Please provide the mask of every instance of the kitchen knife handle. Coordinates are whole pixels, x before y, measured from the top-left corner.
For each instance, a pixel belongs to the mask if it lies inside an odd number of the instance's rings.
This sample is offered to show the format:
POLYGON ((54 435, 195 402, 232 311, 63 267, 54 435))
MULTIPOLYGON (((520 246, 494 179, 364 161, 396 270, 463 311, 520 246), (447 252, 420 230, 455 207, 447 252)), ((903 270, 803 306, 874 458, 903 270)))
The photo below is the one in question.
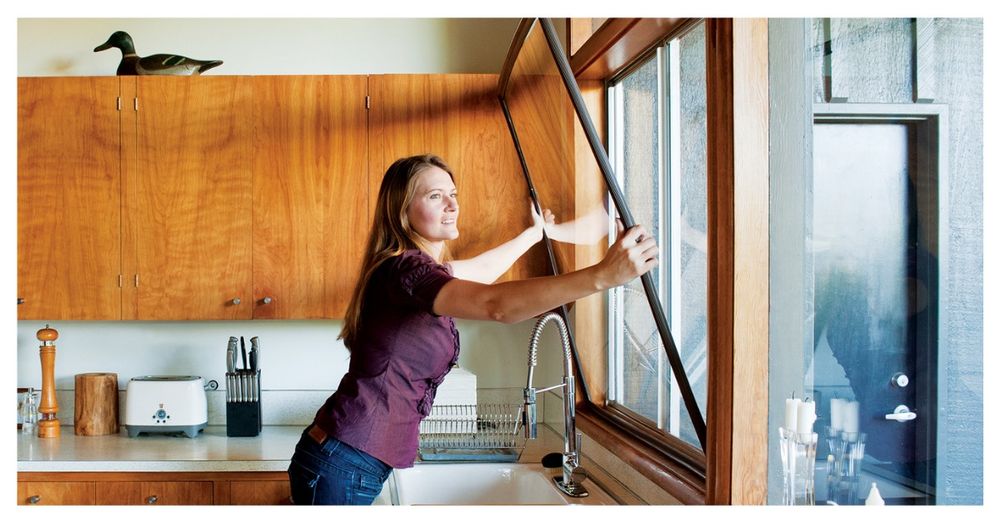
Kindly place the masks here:
POLYGON ((257 363, 253 367, 254 371, 260 368, 260 344, 259 339, 256 335, 250 339, 251 343, 252 351, 255 355, 254 361, 257 363))

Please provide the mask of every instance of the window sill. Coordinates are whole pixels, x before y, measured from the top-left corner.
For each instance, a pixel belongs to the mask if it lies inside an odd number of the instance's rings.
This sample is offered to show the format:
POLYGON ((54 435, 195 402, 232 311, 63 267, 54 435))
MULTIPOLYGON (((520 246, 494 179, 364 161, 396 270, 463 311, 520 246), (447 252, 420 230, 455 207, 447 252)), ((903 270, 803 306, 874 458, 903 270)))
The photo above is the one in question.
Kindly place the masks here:
POLYGON ((704 505, 706 496, 706 484, 704 476, 636 436, 625 431, 610 420, 610 416, 589 405, 579 404, 576 411, 576 425, 596 442, 610 451, 649 480, 682 503, 688 505, 704 505))

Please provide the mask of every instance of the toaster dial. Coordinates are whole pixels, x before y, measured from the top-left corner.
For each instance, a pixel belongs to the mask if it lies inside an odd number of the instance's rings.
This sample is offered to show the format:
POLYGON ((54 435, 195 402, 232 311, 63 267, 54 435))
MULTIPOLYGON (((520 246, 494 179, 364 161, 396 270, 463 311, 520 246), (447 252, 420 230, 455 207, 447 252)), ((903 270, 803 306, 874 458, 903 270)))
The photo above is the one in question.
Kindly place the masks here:
POLYGON ((170 417, 164 409, 160 408, 154 413, 153 418, 156 423, 166 423, 170 417))

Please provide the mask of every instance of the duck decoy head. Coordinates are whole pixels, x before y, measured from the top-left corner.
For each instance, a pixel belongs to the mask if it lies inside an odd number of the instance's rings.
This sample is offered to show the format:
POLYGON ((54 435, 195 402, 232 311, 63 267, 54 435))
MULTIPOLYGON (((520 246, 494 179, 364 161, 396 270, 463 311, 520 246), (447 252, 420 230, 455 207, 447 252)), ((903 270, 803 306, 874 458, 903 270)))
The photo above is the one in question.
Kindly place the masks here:
POLYGON ((135 53, 133 42, 129 34, 123 31, 115 31, 106 42, 98 46, 94 50, 94 52, 102 51, 114 47, 119 48, 124 53, 135 53))

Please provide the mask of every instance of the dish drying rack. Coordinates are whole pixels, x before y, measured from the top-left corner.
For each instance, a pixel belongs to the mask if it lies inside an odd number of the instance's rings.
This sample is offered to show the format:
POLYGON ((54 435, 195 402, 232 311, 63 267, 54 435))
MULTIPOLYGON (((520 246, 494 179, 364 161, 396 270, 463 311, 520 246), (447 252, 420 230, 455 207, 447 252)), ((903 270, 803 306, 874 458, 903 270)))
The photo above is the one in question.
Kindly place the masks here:
POLYGON ((434 406, 428 416, 420 422, 418 455, 422 461, 471 461, 514 462, 518 460, 524 447, 525 440, 521 431, 523 404, 470 404, 466 405, 446 405, 434 406))

